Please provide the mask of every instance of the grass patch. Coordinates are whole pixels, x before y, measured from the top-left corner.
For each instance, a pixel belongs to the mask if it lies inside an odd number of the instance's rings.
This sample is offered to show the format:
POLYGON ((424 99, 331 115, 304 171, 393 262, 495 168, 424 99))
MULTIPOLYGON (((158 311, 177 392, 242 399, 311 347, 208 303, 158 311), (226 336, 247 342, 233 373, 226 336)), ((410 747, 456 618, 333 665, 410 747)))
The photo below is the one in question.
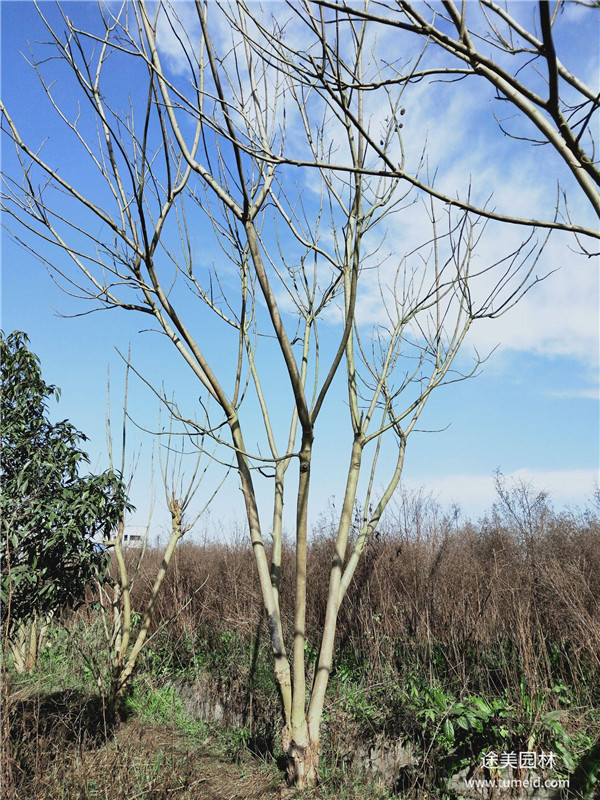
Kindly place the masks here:
POLYGON ((124 700, 123 707, 126 714, 137 717, 142 723, 150 723, 158 725, 171 726, 194 741, 207 740, 209 729, 205 723, 192 717, 187 711, 181 698, 174 687, 167 686, 159 687, 153 686, 146 676, 142 676, 133 680, 131 688, 124 700))

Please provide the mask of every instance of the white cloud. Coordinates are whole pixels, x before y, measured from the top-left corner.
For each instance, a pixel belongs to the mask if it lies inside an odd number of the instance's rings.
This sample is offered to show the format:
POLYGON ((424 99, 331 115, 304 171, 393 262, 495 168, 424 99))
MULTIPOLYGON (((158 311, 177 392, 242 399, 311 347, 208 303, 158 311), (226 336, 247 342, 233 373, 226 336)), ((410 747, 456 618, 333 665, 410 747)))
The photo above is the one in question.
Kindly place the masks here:
MULTIPOLYGON (((489 509, 496 499, 493 475, 458 473, 435 477, 428 476, 426 481, 421 482, 413 478, 404 482, 409 489, 418 489, 425 484, 428 491, 443 505, 458 503, 467 516, 477 516, 489 509)), ((556 509, 566 505, 585 506, 600 479, 600 470, 593 469, 556 470, 552 471, 534 470, 525 467, 504 475, 509 485, 515 480, 530 483, 534 491, 547 491, 556 509)))
POLYGON ((575 2, 572 1, 567 3, 561 8, 561 14, 563 14, 565 19, 570 23, 579 23, 590 18, 590 13, 593 9, 593 6, 583 3, 575 2))
MULTIPOLYGON (((499 343, 501 351, 526 352, 544 356, 560 356, 574 358, 593 370, 598 366, 600 341, 599 320, 599 278, 597 265, 585 261, 573 259, 570 263, 557 258, 555 262, 549 252, 544 262, 550 269, 555 264, 559 270, 536 286, 512 309, 505 315, 496 320, 483 321, 475 326, 469 341, 483 353, 488 352, 499 343)), ((559 255, 565 249, 553 251, 559 255)))
POLYGON ((561 391, 556 391, 548 392, 547 396, 559 399, 589 399, 597 401, 600 399, 600 387, 589 388, 578 390, 577 389, 561 391))
POLYGON ((200 43, 201 31, 195 5, 190 2, 178 2, 169 4, 168 11, 162 10, 158 18, 156 42, 161 56, 166 58, 169 69, 176 75, 189 74, 189 63, 185 50, 189 49, 193 52, 197 52, 200 43))

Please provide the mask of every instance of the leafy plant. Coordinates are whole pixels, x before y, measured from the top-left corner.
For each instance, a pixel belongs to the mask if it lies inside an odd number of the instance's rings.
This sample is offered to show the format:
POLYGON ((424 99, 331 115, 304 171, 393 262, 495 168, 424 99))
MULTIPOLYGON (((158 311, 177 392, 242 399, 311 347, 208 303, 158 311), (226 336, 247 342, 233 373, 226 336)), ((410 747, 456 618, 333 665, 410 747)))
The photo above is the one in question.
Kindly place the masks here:
POLYGON ((248 726, 242 726, 240 727, 223 729, 220 733, 219 737, 223 751, 226 756, 234 761, 238 761, 244 756, 253 737, 252 732, 248 726))
POLYGON ((380 728, 385 717, 385 707, 383 703, 376 701, 380 698, 373 697, 374 693, 366 690, 360 686, 352 685, 345 685, 343 688, 342 701, 342 707, 358 722, 371 728, 376 730, 380 728))
POLYGON ((27 348, 27 334, 17 331, 8 335, 0 334, 2 397, 1 401, 2 423, 1 477, 2 489, 0 508, 2 520, 0 551, 4 565, 0 595, 6 610, 5 622, 9 633, 35 615, 58 614, 80 601, 91 579, 107 567, 106 554, 94 539, 98 534, 107 535, 118 523, 124 508, 129 508, 124 484, 116 473, 110 470, 98 475, 80 476, 80 469, 90 460, 79 444, 87 438, 66 420, 52 424, 48 418, 48 399, 54 396, 58 400, 61 391, 43 380, 38 357, 27 348))
POLYGON ((130 690, 124 699, 123 704, 124 709, 131 714, 139 717, 144 721, 156 723, 171 724, 192 738, 202 738, 206 736, 206 724, 192 717, 188 712, 175 688, 170 686, 156 687, 152 686, 146 681, 142 679, 137 679, 132 682, 130 690))

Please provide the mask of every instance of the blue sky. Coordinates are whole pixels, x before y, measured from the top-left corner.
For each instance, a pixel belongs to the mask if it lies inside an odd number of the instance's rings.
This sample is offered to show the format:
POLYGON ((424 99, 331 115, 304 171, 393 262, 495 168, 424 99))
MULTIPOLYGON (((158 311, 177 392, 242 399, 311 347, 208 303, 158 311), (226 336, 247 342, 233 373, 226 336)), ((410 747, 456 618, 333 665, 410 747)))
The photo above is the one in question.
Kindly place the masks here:
MULTIPOLYGON (((431 399, 418 427, 427 430, 410 435, 403 481, 410 488, 424 487, 445 504, 458 502, 467 515, 478 516, 493 500, 493 471, 531 480, 537 488, 549 490, 556 504, 585 504, 598 478, 600 432, 598 395, 599 293, 597 260, 576 256, 571 238, 553 234, 539 268, 541 272, 557 271, 528 294, 519 306, 501 319, 481 322, 466 345, 463 358, 467 364, 474 346, 485 353, 497 346, 477 378, 440 389, 431 399)), ((117 310, 65 319, 61 315, 79 315, 90 307, 64 294, 51 279, 43 264, 4 231, 2 235, 2 329, 22 329, 30 336, 32 349, 40 356, 45 379, 62 387, 62 400, 52 415, 69 419, 90 438, 88 446, 95 469, 107 467, 105 432, 107 366, 111 371, 113 429, 118 427, 124 368, 116 349, 125 354, 131 342, 133 366, 157 386, 161 383, 184 405, 196 402, 198 385, 164 336, 148 331, 148 317, 117 310)), ((439 165, 441 188, 465 187, 471 174, 478 176, 475 190, 485 197, 493 190, 496 205, 534 216, 550 215, 558 180, 568 188, 572 211, 591 225, 593 217, 552 152, 505 138, 496 127, 489 89, 484 84, 466 92, 461 85, 446 95, 442 117, 439 96, 419 86, 410 97, 406 125, 408 159, 417 159, 426 136, 432 165, 439 165)), ((37 142, 50 138, 44 152, 69 173, 82 169, 76 149, 64 149, 61 131, 33 72, 19 53, 45 37, 32 2, 2 2, 2 97, 24 138, 37 142)), ((347 459, 345 400, 342 392, 318 430, 316 459, 333 453, 333 461, 315 472, 310 514, 315 521, 332 498, 341 498, 347 459)), ((564 62, 589 81, 598 77, 598 48, 596 36, 578 10, 569 11, 568 35, 558 38, 564 62)), ((144 520, 149 504, 152 437, 130 426, 131 452, 143 440, 143 450, 133 490, 133 502, 141 509, 134 522, 144 520)), ((406 246, 407 236, 426 235, 422 212, 415 206, 390 223, 384 244, 392 256, 406 246)), ((153 430, 158 424, 158 400, 141 380, 130 377, 130 414, 139 425, 153 430)), ((243 524, 242 496, 232 475, 211 507, 212 524, 243 524)), ((482 242, 480 257, 484 262, 517 234, 492 228, 482 242)), ((367 287, 361 299, 361 324, 367 326, 380 313, 377 286, 367 287)), ((199 321, 202 339, 215 362, 229 358, 216 330, 199 321)), ((266 357, 263 365, 272 381, 275 417, 290 405, 287 393, 278 398, 277 364, 266 357)), ((119 96, 140 90, 135 77, 119 75, 110 85, 119 96)), ((195 243, 200 260, 215 252, 203 231, 195 243)), ((157 497, 153 528, 159 529, 166 517, 160 492, 157 497)), ((69 13, 91 17, 93 4, 68 4, 69 13)), ((218 467, 206 478, 205 495, 218 483, 224 471, 218 467)), ((15 169, 11 151, 4 143, 4 171, 15 169)), ((41 248, 48 258, 61 260, 60 254, 41 248)), ((254 434, 251 426, 245 440, 251 448, 254 434)), ((165 38, 162 44, 165 54, 173 44, 165 38)), ((186 307, 192 318, 196 312, 188 299, 186 307)), ((52 13, 50 4, 43 3, 44 13, 52 13)), ((178 69, 175 52, 171 66, 178 69)))

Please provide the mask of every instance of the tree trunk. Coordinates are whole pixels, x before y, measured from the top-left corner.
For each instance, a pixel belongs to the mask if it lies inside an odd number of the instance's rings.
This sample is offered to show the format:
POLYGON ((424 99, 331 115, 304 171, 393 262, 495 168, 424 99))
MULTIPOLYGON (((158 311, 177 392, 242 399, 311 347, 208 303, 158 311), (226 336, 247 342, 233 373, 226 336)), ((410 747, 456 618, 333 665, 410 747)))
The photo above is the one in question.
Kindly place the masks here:
POLYGON ((27 662, 26 667, 28 672, 32 673, 35 669, 37 663, 38 651, 38 629, 37 625, 38 621, 37 615, 34 615, 31 624, 29 635, 29 642, 27 654, 27 662))
POLYGON ((282 736, 282 743, 287 762, 286 769, 288 782, 300 790, 317 787, 318 781, 319 751, 319 740, 311 740, 306 722, 301 727, 292 729, 288 726, 285 727, 282 736))
POLYGON ((25 625, 21 625, 13 638, 8 640, 8 645, 12 654, 14 667, 19 675, 25 673, 27 664, 26 647, 27 642, 25 625))

